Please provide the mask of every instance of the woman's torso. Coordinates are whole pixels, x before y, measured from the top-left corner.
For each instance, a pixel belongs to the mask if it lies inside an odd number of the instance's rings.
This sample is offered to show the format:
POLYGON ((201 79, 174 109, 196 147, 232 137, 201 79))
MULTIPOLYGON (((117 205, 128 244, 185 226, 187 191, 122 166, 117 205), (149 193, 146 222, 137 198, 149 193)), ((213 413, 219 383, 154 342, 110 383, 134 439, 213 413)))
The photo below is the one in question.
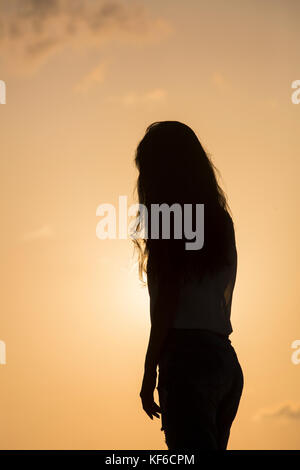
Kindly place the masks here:
MULTIPOLYGON (((229 264, 222 267, 214 274, 206 273, 201 280, 195 279, 186 282, 181 286, 176 310, 174 313, 174 319, 171 328, 178 329, 200 329, 214 332, 226 336, 230 335, 232 331, 231 319, 230 321, 233 292, 236 278, 237 268, 237 255, 234 230, 232 221, 230 217, 230 242, 228 251, 229 259, 229 264)), ((158 284, 148 275, 148 286, 150 298, 150 311, 151 319, 158 290, 158 284)))

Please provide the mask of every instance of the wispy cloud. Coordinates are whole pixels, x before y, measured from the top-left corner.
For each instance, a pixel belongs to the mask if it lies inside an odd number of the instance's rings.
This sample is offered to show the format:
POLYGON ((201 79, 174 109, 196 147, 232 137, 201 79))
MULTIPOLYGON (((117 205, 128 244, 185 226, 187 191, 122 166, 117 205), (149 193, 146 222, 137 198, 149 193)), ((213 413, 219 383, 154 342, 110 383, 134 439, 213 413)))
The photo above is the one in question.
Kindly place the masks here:
POLYGON ((300 404, 286 403, 277 406, 271 409, 262 409, 257 412, 253 418, 253 420, 258 421, 269 419, 283 419, 296 420, 300 420, 300 404))
POLYGON ((22 241, 27 242, 39 240, 44 239, 52 239, 54 236, 54 232, 52 228, 48 225, 44 225, 44 226, 30 232, 25 233, 22 237, 22 241))
POLYGON ((109 102, 113 102, 120 103, 125 106, 133 106, 142 104, 146 104, 159 103, 165 101, 167 94, 166 90, 159 88, 154 88, 154 89, 144 92, 139 93, 134 91, 128 92, 123 95, 118 97, 114 96, 108 97, 109 102))
POLYGON ((162 18, 158 17, 153 18, 145 7, 136 0, 125 1, 117 0, 27 0, 0 0, 0 46, 1 60, 4 60, 4 65, 9 65, 20 72, 24 67, 32 71, 51 56, 67 46, 77 49, 85 49, 90 46, 98 46, 111 39, 131 41, 140 43, 144 41, 158 41, 172 30, 170 24, 162 18))
POLYGON ((74 91, 78 93, 85 93, 93 87, 94 85, 99 84, 103 82, 105 78, 108 66, 107 62, 102 62, 91 70, 85 75, 82 78, 74 87, 74 91))
POLYGON ((222 74, 218 72, 214 72, 212 76, 212 82, 219 91, 224 91, 228 89, 228 83, 223 74, 222 74))

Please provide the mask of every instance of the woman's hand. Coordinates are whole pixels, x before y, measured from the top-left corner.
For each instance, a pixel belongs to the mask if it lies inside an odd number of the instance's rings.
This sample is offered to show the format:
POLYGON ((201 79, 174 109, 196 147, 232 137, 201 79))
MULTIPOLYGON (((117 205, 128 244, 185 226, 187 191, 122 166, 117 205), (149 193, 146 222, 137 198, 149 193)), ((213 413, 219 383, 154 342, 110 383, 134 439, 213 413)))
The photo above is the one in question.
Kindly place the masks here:
POLYGON ((156 370, 145 370, 143 380, 140 396, 142 401, 142 405, 144 410, 153 421, 153 416, 159 418, 158 413, 161 413, 160 407, 155 403, 154 398, 154 392, 156 384, 156 376, 157 378, 156 370))

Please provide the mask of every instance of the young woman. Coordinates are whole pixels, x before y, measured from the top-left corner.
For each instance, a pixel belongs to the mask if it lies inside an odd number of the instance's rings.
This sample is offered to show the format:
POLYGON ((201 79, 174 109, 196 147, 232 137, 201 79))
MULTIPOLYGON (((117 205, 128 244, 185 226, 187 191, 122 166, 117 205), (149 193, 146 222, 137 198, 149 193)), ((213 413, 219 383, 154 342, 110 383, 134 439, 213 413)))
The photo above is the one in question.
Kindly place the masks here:
POLYGON ((216 179, 215 168, 192 129, 176 120, 151 123, 136 150, 135 163, 139 172, 137 186, 139 201, 147 210, 148 218, 138 216, 136 229, 147 229, 145 238, 133 240, 139 251, 139 272, 141 280, 146 273, 150 302, 151 328, 140 395, 143 408, 151 419, 161 414, 162 425, 168 450, 189 449, 226 450, 231 426, 236 415, 243 387, 243 373, 229 336, 233 330, 230 320, 232 297, 236 278, 237 262, 234 227, 225 196, 216 179), (187 249, 186 242, 191 242, 187 222, 195 229, 197 222, 197 206, 204 203, 204 243, 201 249, 187 249), (170 219, 166 221, 166 211, 161 218, 157 238, 157 218, 154 225, 151 209, 158 204, 179 205, 182 210, 181 227, 173 210, 169 211, 170 219), (154 400, 158 365, 159 369, 158 385, 159 407, 154 400), (170 221, 170 234, 165 238, 166 228, 162 227, 170 221), (190 217, 184 216, 187 205, 191 208, 190 217), (177 236, 180 227, 181 237, 177 236))

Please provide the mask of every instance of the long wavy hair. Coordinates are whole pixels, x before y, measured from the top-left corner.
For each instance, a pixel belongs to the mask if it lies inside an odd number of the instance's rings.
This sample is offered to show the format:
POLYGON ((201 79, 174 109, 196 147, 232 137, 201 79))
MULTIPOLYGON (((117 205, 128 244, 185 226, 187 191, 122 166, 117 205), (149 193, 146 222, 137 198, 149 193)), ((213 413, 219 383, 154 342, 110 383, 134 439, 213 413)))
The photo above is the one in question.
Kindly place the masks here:
MULTIPOLYGON (((191 204, 195 215, 196 204, 204 204, 204 246, 199 250, 185 250, 186 235, 179 239, 175 239, 173 234, 169 239, 138 238, 136 234, 143 230, 143 220, 141 212, 138 212, 135 222, 135 229, 132 233, 134 245, 138 252, 139 278, 145 286, 145 276, 174 273, 178 274, 183 281, 196 276, 200 278, 207 273, 212 274, 228 263, 229 226, 232 222, 225 194, 218 183, 216 175, 218 171, 205 151, 193 130, 189 126, 177 121, 162 121, 150 124, 147 128, 144 136, 137 146, 134 162, 139 172, 135 189, 137 190, 139 203, 146 207, 149 215, 151 211, 151 204, 161 204, 166 203, 170 206, 175 203, 183 204, 191 204)), ((148 220, 148 234, 151 234, 151 221, 148 220)))

